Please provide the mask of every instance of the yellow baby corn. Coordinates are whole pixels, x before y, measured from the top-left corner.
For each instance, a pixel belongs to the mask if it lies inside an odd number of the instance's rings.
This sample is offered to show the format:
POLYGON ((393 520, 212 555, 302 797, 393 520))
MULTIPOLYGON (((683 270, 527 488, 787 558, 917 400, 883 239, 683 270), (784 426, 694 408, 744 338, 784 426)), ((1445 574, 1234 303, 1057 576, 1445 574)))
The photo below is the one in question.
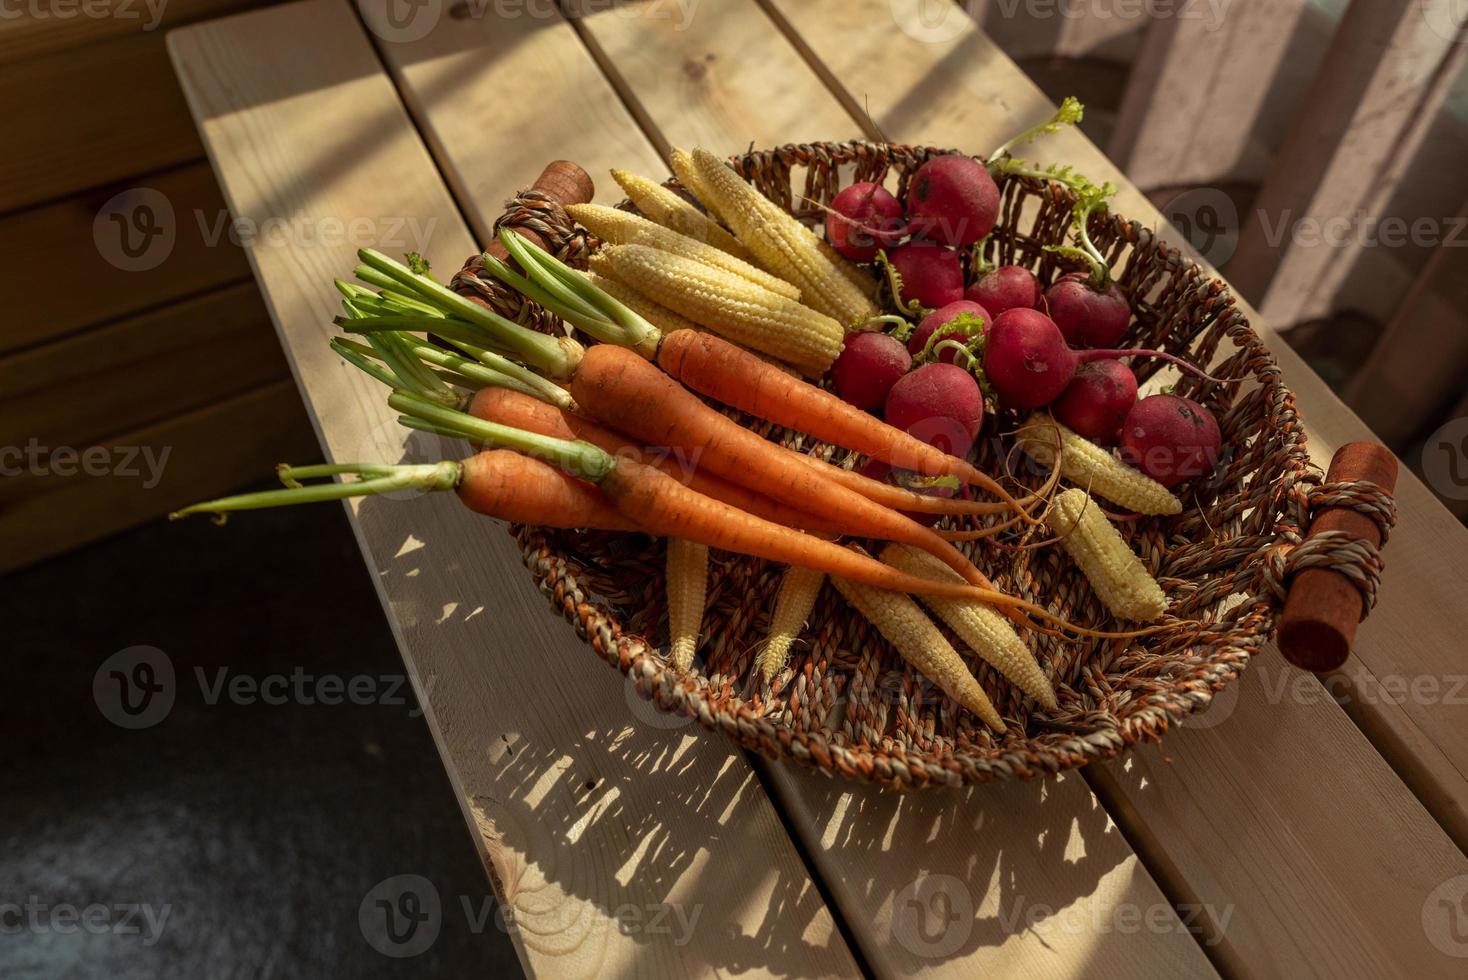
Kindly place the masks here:
POLYGON ((762 195, 713 154, 697 148, 692 153, 693 163, 713 200, 703 201, 715 209, 766 270, 799 287, 803 302, 837 320, 844 328, 861 324, 877 314, 874 304, 822 250, 821 239, 772 201, 762 195))
POLYGON ((624 170, 611 170, 612 176, 637 208, 649 219, 657 224, 719 249, 746 262, 752 262, 753 258, 745 247, 730 233, 677 193, 650 179, 624 170))
POLYGON ((679 314, 660 305, 623 283, 612 278, 588 272, 585 277, 594 285, 607 293, 654 325, 663 335, 681 329, 698 329, 697 325, 679 314))
POLYGON ((698 172, 691 155, 685 150, 675 148, 670 151, 669 159, 670 165, 679 181, 709 212, 714 218, 727 224, 725 217, 718 211, 706 184, 698 172))
POLYGON ((803 628, 824 582, 824 573, 801 566, 789 566, 784 574, 772 619, 766 645, 756 659, 756 671, 761 678, 770 678, 783 669, 788 659, 790 647, 803 628))
POLYGON ((1047 523, 1087 578, 1096 594, 1113 614, 1124 619, 1150 621, 1162 615, 1166 607, 1165 597, 1161 589, 1112 524, 1082 489, 1068 489, 1057 495, 1047 516, 1047 523))
POLYGON ((1026 454, 1042 465, 1053 465, 1055 432, 1059 431, 1062 453, 1061 473, 1067 481, 1141 515, 1173 515, 1182 512, 1182 502, 1161 484, 1121 461, 1110 452, 1059 424, 1047 412, 1037 412, 1028 419, 1017 435, 1017 444, 1026 454))
POLYGON ((567 212, 588 230, 612 245, 643 245, 685 257, 724 270, 793 300, 799 300, 800 291, 796 286, 719 249, 671 230, 630 212, 595 204, 579 204, 566 207, 567 212))
POLYGON ((669 538, 667 544, 666 583, 671 643, 670 660, 677 673, 685 672, 691 667, 700 636, 705 603, 708 567, 708 552, 705 545, 678 538, 669 538))
MULTIPOLYGON (((1024 692, 1044 707, 1053 711, 1057 706, 1056 696, 1052 685, 1029 650, 1004 616, 987 605, 959 599, 923 596, 922 601, 930 608, 978 655, 1024 692)), ((879 556, 880 560, 904 572, 937 580, 962 581, 961 577, 935 557, 917 548, 895 543, 887 545, 879 556)))
POLYGON ((900 593, 882 590, 834 577, 832 582, 844 597, 891 642, 905 660, 995 731, 1002 733, 1005 729, 1003 721, 982 688, 952 646, 910 597, 900 593))
POLYGON ((841 350, 844 335, 840 323, 789 298, 770 291, 726 271, 687 258, 640 245, 619 245, 600 248, 589 260, 592 270, 623 282, 654 301, 746 347, 772 355, 812 375, 823 373, 841 350))

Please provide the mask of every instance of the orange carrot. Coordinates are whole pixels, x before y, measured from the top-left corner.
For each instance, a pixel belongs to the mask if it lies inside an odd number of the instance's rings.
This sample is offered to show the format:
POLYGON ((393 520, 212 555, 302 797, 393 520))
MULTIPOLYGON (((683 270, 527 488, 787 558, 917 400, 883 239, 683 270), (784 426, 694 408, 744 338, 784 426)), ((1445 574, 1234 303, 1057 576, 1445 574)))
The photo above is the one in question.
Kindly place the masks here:
MULTIPOLYGON (((968 599, 988 603, 1024 620, 1029 615, 1086 636, 1130 638, 1172 628, 1171 624, 1123 633, 1106 633, 1076 626, 1037 605, 997 591, 959 581, 940 582, 906 573, 838 544, 768 521, 696 492, 656 468, 627 457, 615 457, 585 442, 557 439, 474 418, 412 393, 397 389, 388 403, 428 429, 530 454, 598 487, 631 527, 653 534, 676 537, 711 547, 809 568, 885 590, 968 599)), ((193 505, 170 516, 198 513, 225 514, 232 511, 396 492, 457 490, 467 505, 496 517, 523 522, 561 524, 584 520, 611 521, 574 479, 547 480, 545 464, 525 465, 508 454, 487 451, 469 461, 420 465, 336 464, 281 469, 287 489, 246 494, 193 505), (361 479, 305 486, 298 479, 351 474, 361 479)))
POLYGON ((652 465, 698 492, 770 521, 795 528, 832 534, 839 533, 828 520, 781 503, 741 485, 730 482, 694 465, 692 460, 679 461, 666 455, 646 452, 630 438, 574 413, 568 412, 513 389, 490 387, 476 393, 467 409, 468 414, 481 419, 560 439, 585 441, 615 456, 629 456, 645 464, 652 465))
POLYGON ((1018 511, 1021 505, 992 478, 967 462, 947 454, 845 402, 833 394, 786 373, 731 342, 707 333, 683 330, 665 334, 658 350, 657 363, 671 376, 710 398, 763 419, 899 467, 931 476, 950 475, 995 495, 1009 508, 1018 511))
POLYGON ((510 450, 484 450, 462 461, 457 493, 463 503, 476 512, 515 523, 550 527, 623 531, 644 530, 637 522, 613 506, 598 488, 538 459, 510 450))
POLYGON ((649 445, 679 447, 691 454, 690 462, 779 501, 787 501, 802 511, 822 513, 845 534, 909 543, 933 554, 975 586, 988 589, 993 585, 961 552, 930 529, 847 488, 822 479, 815 470, 708 406, 677 382, 632 351, 609 343, 589 348, 571 381, 571 393, 580 407, 601 421, 618 427, 649 445))

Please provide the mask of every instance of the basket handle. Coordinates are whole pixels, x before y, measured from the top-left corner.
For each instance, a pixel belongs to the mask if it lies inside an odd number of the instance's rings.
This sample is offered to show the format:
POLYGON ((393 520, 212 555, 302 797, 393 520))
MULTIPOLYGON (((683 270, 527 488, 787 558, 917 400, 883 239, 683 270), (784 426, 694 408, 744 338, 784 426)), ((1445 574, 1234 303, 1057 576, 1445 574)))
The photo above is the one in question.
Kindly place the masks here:
MULTIPOLYGON (((556 160, 547 165, 530 189, 539 192, 562 206, 591 202, 594 194, 593 180, 582 167, 572 161, 556 160)), ((532 228, 517 226, 515 231, 538 248, 549 252, 548 241, 532 228)), ((487 253, 503 261, 509 261, 509 255, 502 243, 495 239, 484 249, 487 253)))
POLYGON ((1369 611, 1368 596, 1374 595, 1374 576, 1380 572, 1379 550, 1395 516, 1391 501, 1398 473, 1398 459, 1385 447, 1376 443, 1356 442, 1343 445, 1333 457, 1323 486, 1314 495, 1318 500, 1305 541, 1296 549, 1303 555, 1307 546, 1314 561, 1300 561, 1291 580, 1278 628, 1278 644, 1286 659, 1302 669, 1318 672, 1334 670, 1344 665, 1360 622, 1369 611), (1361 575, 1363 565, 1372 565, 1372 575, 1361 575), (1358 574, 1352 576, 1340 570, 1351 565, 1358 574))

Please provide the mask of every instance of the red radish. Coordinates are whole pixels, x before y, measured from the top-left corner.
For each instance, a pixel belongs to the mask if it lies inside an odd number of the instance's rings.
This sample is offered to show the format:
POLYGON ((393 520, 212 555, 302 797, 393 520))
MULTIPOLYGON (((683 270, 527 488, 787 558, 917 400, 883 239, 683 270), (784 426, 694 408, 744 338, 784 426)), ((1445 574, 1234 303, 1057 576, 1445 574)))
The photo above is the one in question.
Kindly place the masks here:
POLYGON ((1051 413, 1057 421, 1081 435, 1106 445, 1114 445, 1118 441, 1122 424, 1137 399, 1137 380, 1132 370, 1118 360, 1102 359, 1080 363, 1072 380, 1051 407, 1051 413))
POLYGON ((935 363, 923 366, 906 375, 893 386, 886 403, 885 416, 888 423, 954 456, 962 458, 971 449, 983 420, 983 396, 973 375, 955 365, 935 363))
POLYGON ((846 402, 864 410, 875 411, 883 405, 893 385, 909 371, 912 361, 908 349, 896 338, 882 332, 859 332, 847 335, 842 352, 832 366, 832 380, 836 393, 846 402))
POLYGON ((1013 309, 998 316, 988 330, 983 365, 984 372, 1002 402, 1010 408, 1032 408, 1048 404, 1059 396, 1070 383, 1081 363, 1108 358, 1143 356, 1160 358, 1206 380, 1216 380, 1182 359, 1160 351, 1131 349, 1071 350, 1056 324, 1047 316, 1035 310, 1013 309))
POLYGON ((1130 322, 1131 309, 1125 295, 1113 281, 1099 290, 1085 274, 1074 273, 1061 278, 1044 294, 1050 315, 1069 344, 1087 347, 1113 347, 1121 341, 1130 322))
POLYGON ((829 243, 846 258, 861 263, 873 261, 879 248, 889 248, 901 238, 904 228, 902 205, 892 194, 879 184, 859 181, 843 189, 835 196, 826 215, 826 230, 829 243))
POLYGON ((982 239, 990 233, 996 224, 1000 205, 1000 193, 986 166, 962 154, 945 154, 930 159, 913 174, 908 188, 907 211, 913 233, 951 245, 969 245, 982 239))
POLYGON ((1021 266, 1007 265, 991 270, 966 290, 965 298, 982 306, 996 316, 1012 309, 1039 309, 1043 299, 1043 292, 1035 275, 1029 270, 1021 266))
POLYGON ((1220 429, 1212 414, 1199 404, 1189 399, 1174 395, 1156 394, 1140 400, 1127 415, 1122 430, 1121 455, 1124 460, 1163 485, 1171 487, 1188 479, 1207 474, 1217 462, 1221 441, 1220 429))
POLYGON ((915 300, 921 307, 935 309, 961 299, 963 295, 963 271, 958 253, 929 241, 918 240, 891 250, 887 258, 903 282, 898 304, 906 309, 915 300))
MULTIPOLYGON (((913 357, 922 352, 935 331, 965 314, 980 319, 986 328, 992 320, 987 310, 979 304, 968 300, 959 300, 948 304, 926 315, 909 338, 907 350, 913 357)), ((953 338, 961 342, 972 336, 959 326, 943 332, 942 338, 953 338)), ((957 353, 952 347, 939 352, 938 360, 947 363, 953 363, 957 353)))

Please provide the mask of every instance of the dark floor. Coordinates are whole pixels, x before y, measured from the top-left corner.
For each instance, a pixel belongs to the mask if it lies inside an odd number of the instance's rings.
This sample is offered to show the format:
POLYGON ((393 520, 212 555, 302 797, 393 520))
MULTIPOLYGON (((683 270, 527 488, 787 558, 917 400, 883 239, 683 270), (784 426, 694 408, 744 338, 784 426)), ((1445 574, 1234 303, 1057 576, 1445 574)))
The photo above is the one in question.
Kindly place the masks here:
POLYGON ((8 671, 0 706, 0 978, 278 978, 521 975, 513 947, 496 919, 482 867, 424 721, 416 714, 398 653, 342 510, 331 505, 253 514, 220 530, 204 520, 152 525, 15 574, 0 583, 8 671), (398 946, 384 937, 379 897, 409 878, 374 887, 395 875, 420 875, 436 891, 442 914, 398 946), (119 676, 132 681, 125 713, 119 676))

